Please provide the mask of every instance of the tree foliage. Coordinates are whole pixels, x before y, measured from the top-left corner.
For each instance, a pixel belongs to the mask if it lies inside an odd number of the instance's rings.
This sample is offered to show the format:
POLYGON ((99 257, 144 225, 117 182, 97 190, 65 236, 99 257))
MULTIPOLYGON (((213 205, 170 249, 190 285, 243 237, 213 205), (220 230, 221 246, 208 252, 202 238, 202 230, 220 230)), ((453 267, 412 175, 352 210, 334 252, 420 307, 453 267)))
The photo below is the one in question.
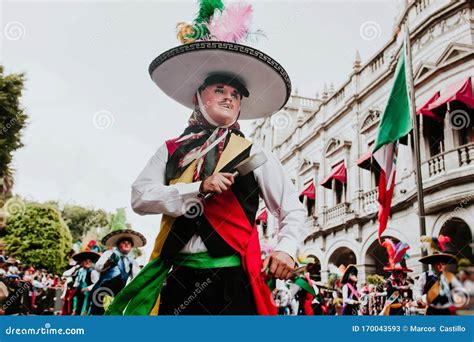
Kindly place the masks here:
POLYGON ((18 74, 4 75, 4 69, 0 64, 0 153, 0 178, 9 175, 9 168, 12 158, 12 153, 23 145, 21 141, 21 132, 26 124, 27 117, 19 101, 22 94, 24 83, 24 74, 18 74))
POLYGON ((109 223, 108 219, 108 215, 105 211, 101 209, 97 210, 95 209, 82 207, 77 205, 65 205, 61 211, 62 216, 70 231, 74 242, 75 241, 80 239, 87 234, 87 232, 94 229, 107 227, 109 223))
POLYGON ((50 205, 31 203, 26 203, 24 212, 19 213, 8 218, 4 240, 6 244, 7 254, 25 263, 33 266, 37 268, 44 268, 50 272, 57 273, 62 273, 69 262, 67 256, 71 249, 72 245, 72 240, 70 232, 57 209, 50 205))

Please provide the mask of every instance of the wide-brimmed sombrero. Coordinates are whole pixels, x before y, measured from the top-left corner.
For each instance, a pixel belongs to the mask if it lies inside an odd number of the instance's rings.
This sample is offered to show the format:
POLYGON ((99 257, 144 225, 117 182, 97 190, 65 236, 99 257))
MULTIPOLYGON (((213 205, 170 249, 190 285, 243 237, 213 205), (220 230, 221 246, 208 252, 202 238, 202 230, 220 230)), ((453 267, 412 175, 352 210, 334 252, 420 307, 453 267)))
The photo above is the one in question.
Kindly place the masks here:
POLYGON ((342 276, 341 283, 343 284, 347 282, 348 282, 349 278, 350 275, 353 274, 357 275, 358 274, 358 270, 356 266, 352 264, 351 264, 347 266, 342 276))
POLYGON ((208 77, 223 77, 229 85, 238 84, 242 95, 246 96, 241 103, 240 119, 256 119, 271 115, 280 110, 286 103, 291 93, 291 83, 288 74, 280 64, 268 55, 252 47, 236 43, 246 38, 252 12, 252 7, 243 3, 226 6, 221 2, 217 1, 203 9, 202 2, 198 17, 190 24, 181 23, 177 25, 182 28, 177 35, 184 44, 173 48, 161 54, 153 60, 149 67, 149 72, 152 79, 165 94, 188 108, 194 109, 193 96, 208 77), (234 32, 228 32, 232 27, 234 32))
POLYGON ((112 232, 103 237, 102 244, 108 247, 113 247, 117 246, 118 242, 124 239, 130 239, 133 243, 133 247, 143 247, 146 243, 146 239, 144 235, 138 232, 131 229, 121 229, 112 232))
POLYGON ((391 238, 386 238, 382 244, 382 246, 386 248, 388 256, 388 265, 383 267, 384 270, 390 272, 398 271, 401 272, 413 272, 413 270, 406 267, 405 260, 410 256, 406 253, 410 247, 407 243, 399 241, 396 245, 391 238))
POLYGON ((427 264, 432 264, 440 262, 446 263, 446 264, 455 262, 457 261, 457 257, 451 254, 447 253, 434 253, 434 254, 423 257, 418 260, 421 262, 427 264))
POLYGON ((430 250, 430 254, 419 259, 419 261, 425 264, 432 264, 440 262, 447 263, 445 264, 456 262, 458 258, 454 255, 446 252, 446 245, 451 241, 450 237, 446 236, 440 234, 438 237, 422 236, 421 239, 422 244, 422 248, 430 250))
POLYGON ((91 262, 95 262, 100 258, 100 254, 96 252, 88 251, 83 251, 85 252, 80 252, 72 256, 73 259, 78 262, 89 259, 93 261, 91 262))
POLYGON ((88 259, 92 260, 92 262, 96 262, 100 257, 101 248, 100 247, 94 239, 92 239, 88 236, 86 236, 83 240, 81 244, 81 251, 77 253, 72 256, 72 259, 78 262, 88 259))

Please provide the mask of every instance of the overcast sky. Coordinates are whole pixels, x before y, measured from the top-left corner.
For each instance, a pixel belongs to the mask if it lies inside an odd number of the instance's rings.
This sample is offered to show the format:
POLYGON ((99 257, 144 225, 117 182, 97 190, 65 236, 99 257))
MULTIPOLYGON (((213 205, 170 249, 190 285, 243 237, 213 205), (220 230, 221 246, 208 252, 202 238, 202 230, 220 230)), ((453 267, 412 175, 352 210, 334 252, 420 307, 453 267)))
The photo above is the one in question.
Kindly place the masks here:
MULTIPOLYGON (((162 52, 179 44, 175 35, 175 25, 181 21, 191 21, 197 9, 196 1, 0 1, 0 19, 1 29, 0 60, 7 73, 25 72, 27 79, 22 103, 29 117, 29 123, 23 134, 25 147, 15 153, 13 166, 16 171, 14 192, 29 199, 39 201, 56 200, 113 211, 119 207, 127 208, 128 221, 148 238, 149 243, 145 251, 150 252, 159 227, 160 216, 141 217, 132 212, 130 205, 130 185, 163 141, 179 135, 185 127, 190 111, 165 96, 151 81, 147 69, 152 59, 162 52)), ((251 44, 279 61, 289 74, 300 95, 312 96, 326 84, 333 82, 336 89, 345 81, 351 71, 356 49, 360 51, 363 64, 390 39, 398 9, 396 0, 381 1, 249 1, 254 7, 253 30, 262 29, 267 36, 251 44)), ((247 134, 250 124, 244 123, 243 127, 247 134)))

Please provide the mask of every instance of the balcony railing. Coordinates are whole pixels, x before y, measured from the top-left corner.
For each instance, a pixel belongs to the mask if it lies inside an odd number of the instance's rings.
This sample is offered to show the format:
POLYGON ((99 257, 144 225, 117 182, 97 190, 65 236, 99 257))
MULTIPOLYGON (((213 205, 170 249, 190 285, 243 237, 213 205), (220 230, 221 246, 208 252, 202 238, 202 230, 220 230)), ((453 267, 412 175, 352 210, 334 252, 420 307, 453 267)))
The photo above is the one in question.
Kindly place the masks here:
POLYGON ((459 166, 461 167, 470 164, 473 160, 474 162, 474 142, 470 144, 464 145, 460 147, 457 149, 459 161, 459 166))
POLYGON ((443 173, 444 173, 445 169, 444 154, 440 154, 435 156, 428 160, 429 174, 430 177, 443 173))
POLYGON ((336 222, 344 219, 346 215, 350 213, 350 203, 346 202, 344 202, 335 206, 324 211, 324 220, 325 224, 336 222))
POLYGON ((429 159, 422 164, 425 169, 425 176, 432 177, 461 168, 471 165, 474 165, 474 143, 470 143, 455 148, 437 155, 429 159))
POLYGON ((370 214, 377 211, 378 209, 378 188, 375 188, 363 194, 363 214, 370 214))

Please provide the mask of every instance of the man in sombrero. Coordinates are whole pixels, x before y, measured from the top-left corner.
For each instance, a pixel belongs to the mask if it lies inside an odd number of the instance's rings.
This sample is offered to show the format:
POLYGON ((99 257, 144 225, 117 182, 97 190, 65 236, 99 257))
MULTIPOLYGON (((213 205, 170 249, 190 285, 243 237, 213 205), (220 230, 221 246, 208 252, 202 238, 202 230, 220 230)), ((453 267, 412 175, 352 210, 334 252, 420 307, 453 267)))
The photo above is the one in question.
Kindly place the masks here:
POLYGON ((204 5, 192 25, 180 23, 178 35, 185 44, 167 51, 156 58, 151 64, 149 70, 152 79, 165 94, 192 110, 188 126, 178 138, 169 140, 159 148, 132 186, 132 208, 141 215, 164 214, 150 261, 138 275, 115 299, 106 314, 123 315, 172 314, 194 315, 247 314, 275 315, 277 310, 266 282, 266 276, 284 279, 291 278, 306 211, 299 201, 295 187, 285 174, 279 161, 269 151, 262 151, 268 160, 262 166, 243 176, 233 177, 235 165, 263 150, 245 138, 239 127, 238 119, 257 119, 272 115, 283 107, 290 96, 291 84, 286 71, 271 57, 251 47, 234 43, 248 34, 246 23, 252 7, 239 3, 226 7, 219 1, 212 1, 216 7, 211 11, 204 5), (280 225, 278 243, 275 248, 262 262, 258 233, 255 222, 260 196, 264 201, 266 206, 278 219, 280 225), (241 29, 230 32, 225 28, 238 26, 228 22, 232 20, 242 21, 241 29), (203 199, 206 195, 213 193, 214 197, 203 199))
POLYGON ((100 278, 91 291, 91 304, 90 315, 104 315, 104 301, 107 296, 114 297, 126 286, 127 282, 132 280, 139 273, 139 265, 133 258, 130 253, 134 247, 142 247, 146 245, 146 239, 141 233, 125 227, 117 227, 119 228, 109 233, 102 238, 102 243, 108 250, 104 252, 95 265, 95 270, 100 273, 100 278))
POLYGON ((446 247, 450 240, 449 236, 439 235, 438 237, 422 236, 421 239, 423 248, 430 249, 430 254, 421 258, 420 262, 431 265, 431 270, 421 273, 414 287, 414 298, 419 306, 426 307, 426 315, 452 315, 456 314, 456 308, 453 296, 453 291, 462 291, 462 285, 453 273, 446 271, 447 264, 456 262, 457 258, 456 256, 446 252, 446 247))

